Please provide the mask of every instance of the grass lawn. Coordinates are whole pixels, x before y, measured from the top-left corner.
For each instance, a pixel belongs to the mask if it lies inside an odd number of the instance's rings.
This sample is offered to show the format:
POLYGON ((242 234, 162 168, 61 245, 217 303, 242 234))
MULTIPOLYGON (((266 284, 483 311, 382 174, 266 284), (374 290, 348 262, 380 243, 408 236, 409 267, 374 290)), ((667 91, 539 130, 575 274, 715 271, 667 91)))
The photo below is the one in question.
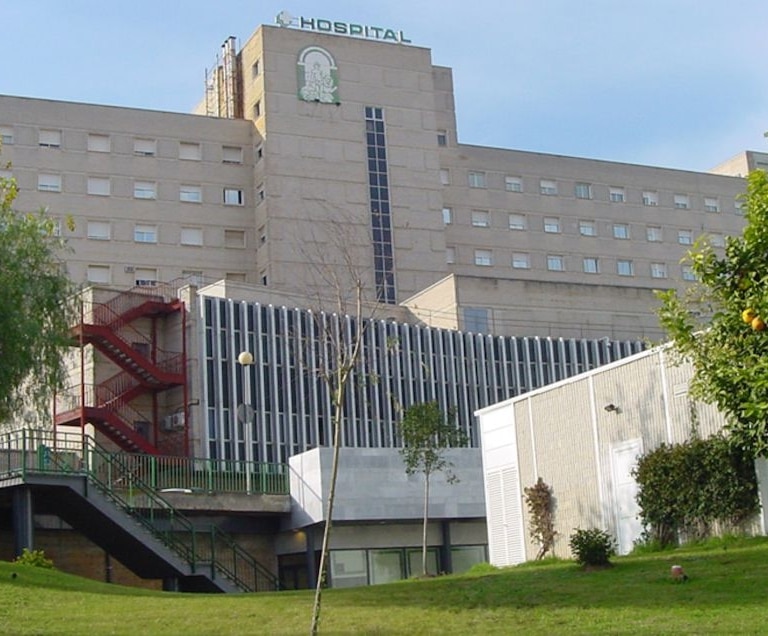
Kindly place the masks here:
MULTIPOLYGON (((408 581, 371 587, 324 591, 320 633, 339 634, 752 634, 768 634, 768 538, 712 543, 705 548, 683 549, 650 555, 616 558, 611 569, 586 572, 572 562, 552 561, 478 574, 408 581), (691 579, 684 583, 674 583, 669 575, 671 564, 682 564, 691 579)), ((0 634, 72 634, 91 636, 110 634, 153 635, 308 634, 313 593, 308 591, 247 595, 197 595, 147 591, 95 582, 49 570, 0 562, 0 634)))

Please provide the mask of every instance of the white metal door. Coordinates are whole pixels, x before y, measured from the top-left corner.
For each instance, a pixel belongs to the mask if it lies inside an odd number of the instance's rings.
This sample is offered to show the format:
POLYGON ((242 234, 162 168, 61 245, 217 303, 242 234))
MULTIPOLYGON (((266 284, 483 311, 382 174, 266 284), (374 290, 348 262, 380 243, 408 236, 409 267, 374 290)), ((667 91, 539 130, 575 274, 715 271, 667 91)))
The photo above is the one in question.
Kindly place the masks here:
POLYGON ((640 514, 640 509, 636 499, 638 486, 631 474, 632 469, 636 466, 638 457, 642 454, 642 439, 634 439, 611 446, 611 463, 614 498, 613 506, 616 523, 618 554, 627 554, 632 550, 635 540, 639 539, 643 530, 640 514))

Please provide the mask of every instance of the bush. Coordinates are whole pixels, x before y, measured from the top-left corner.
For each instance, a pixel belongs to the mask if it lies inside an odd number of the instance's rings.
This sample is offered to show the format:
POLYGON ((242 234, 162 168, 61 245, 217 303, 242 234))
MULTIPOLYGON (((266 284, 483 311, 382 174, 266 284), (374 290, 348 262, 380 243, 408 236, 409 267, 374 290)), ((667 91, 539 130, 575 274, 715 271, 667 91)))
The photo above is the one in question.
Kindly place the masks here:
POLYGON ((24 548, 21 555, 14 560, 14 563, 31 566, 49 569, 53 569, 54 565, 52 560, 46 557, 43 550, 29 550, 28 548, 24 548))
POLYGON ((725 528, 739 529, 742 524, 759 510, 756 479, 752 457, 730 444, 721 435, 705 439, 694 438, 681 444, 669 445, 663 444, 640 458, 633 472, 639 488, 637 499, 645 529, 646 540, 659 543, 663 547, 676 544, 679 536, 692 542, 708 538, 715 523, 725 528))
POLYGON ((539 550, 535 558, 540 561, 546 554, 552 550, 557 533, 554 528, 554 501, 552 488, 545 483, 540 476, 535 485, 524 489, 525 498, 530 518, 529 524, 531 538, 539 544, 539 550))
POLYGON ((609 558, 616 554, 616 545, 612 536, 606 531, 593 528, 588 530, 576 529, 569 539, 569 546, 577 562, 583 565, 590 566, 604 566, 610 563, 609 558))

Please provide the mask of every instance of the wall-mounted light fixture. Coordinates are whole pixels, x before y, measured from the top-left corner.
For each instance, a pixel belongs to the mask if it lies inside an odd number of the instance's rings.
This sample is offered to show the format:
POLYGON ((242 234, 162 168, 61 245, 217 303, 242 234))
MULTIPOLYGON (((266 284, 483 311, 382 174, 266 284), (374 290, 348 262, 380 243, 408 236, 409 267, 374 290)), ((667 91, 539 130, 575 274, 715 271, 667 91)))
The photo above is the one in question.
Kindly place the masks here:
POLYGON ((604 410, 607 412, 614 412, 619 413, 621 412, 619 407, 612 403, 611 403, 604 405, 604 410))

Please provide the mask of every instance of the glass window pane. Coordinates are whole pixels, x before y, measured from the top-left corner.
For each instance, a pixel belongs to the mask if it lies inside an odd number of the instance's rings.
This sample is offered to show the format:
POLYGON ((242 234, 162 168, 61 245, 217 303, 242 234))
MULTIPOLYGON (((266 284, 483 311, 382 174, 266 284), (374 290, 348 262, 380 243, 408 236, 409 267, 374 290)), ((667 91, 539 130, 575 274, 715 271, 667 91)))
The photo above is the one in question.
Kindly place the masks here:
POLYGON ((402 551, 398 550, 370 550, 368 556, 368 560, 370 575, 370 584, 376 584, 385 583, 400 580, 404 578, 403 567, 403 558, 402 551))

